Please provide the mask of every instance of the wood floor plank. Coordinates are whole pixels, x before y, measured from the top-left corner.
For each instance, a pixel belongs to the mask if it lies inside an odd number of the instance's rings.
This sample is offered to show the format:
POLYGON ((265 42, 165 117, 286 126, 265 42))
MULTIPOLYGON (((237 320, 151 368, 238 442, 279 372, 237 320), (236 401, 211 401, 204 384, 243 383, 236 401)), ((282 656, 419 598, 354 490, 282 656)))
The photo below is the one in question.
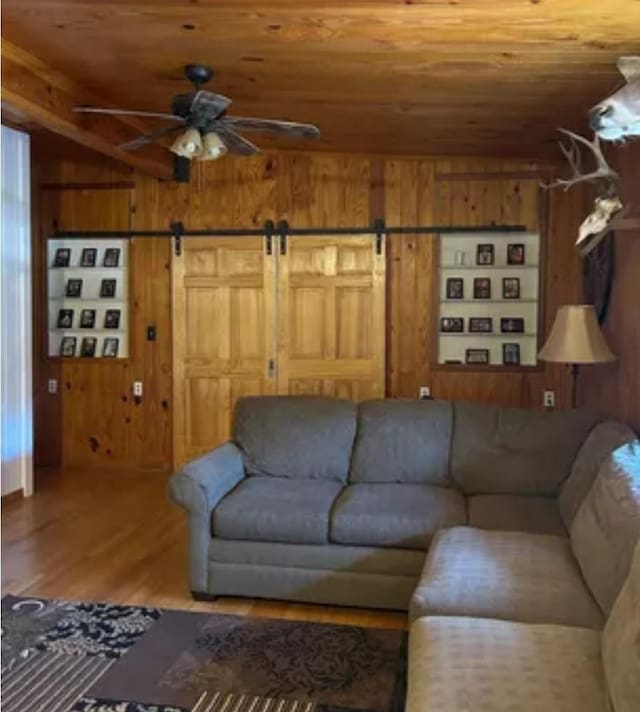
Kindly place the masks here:
POLYGON ((167 500, 166 475, 146 472, 68 471, 43 470, 36 474, 36 494, 30 499, 17 499, 2 503, 2 593, 73 600, 85 600, 192 610, 197 611, 399 629, 406 628, 407 615, 402 613, 236 598, 221 598, 214 602, 196 602, 190 596, 187 577, 185 514, 167 500))

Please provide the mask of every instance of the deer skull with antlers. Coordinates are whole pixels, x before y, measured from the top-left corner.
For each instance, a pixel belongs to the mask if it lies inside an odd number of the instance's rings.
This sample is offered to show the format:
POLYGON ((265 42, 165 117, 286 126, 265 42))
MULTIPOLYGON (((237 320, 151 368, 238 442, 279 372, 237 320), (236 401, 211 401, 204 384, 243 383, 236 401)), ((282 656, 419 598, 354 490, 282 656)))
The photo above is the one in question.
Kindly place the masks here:
POLYGON ((625 85, 590 110, 589 115, 590 126, 594 131, 594 138, 591 142, 582 136, 566 130, 560 129, 571 140, 568 148, 561 143, 561 148, 573 171, 573 176, 565 180, 557 180, 550 187, 562 186, 566 189, 575 184, 588 181, 601 183, 602 189, 595 201, 595 209, 582 223, 579 230, 579 237, 576 244, 583 255, 591 251, 604 237, 611 228, 611 223, 614 217, 623 207, 619 194, 620 182, 618 174, 610 168, 602 152, 600 138, 610 141, 623 141, 627 138, 640 137, 640 56, 619 57, 617 64, 618 69, 625 79, 625 85), (596 169, 587 173, 581 172, 581 146, 586 146, 595 157, 596 169))
POLYGON ((621 141, 627 138, 640 137, 640 56, 620 57, 617 63, 617 67, 625 80, 625 84, 610 96, 591 109, 589 113, 589 120, 591 127, 602 139, 612 141, 621 141))
POLYGON ((592 142, 580 135, 564 129, 559 130, 569 137, 570 142, 568 146, 560 143, 561 150, 572 168, 573 175, 567 179, 559 179, 547 187, 562 187, 566 190, 577 183, 592 182, 600 183, 602 187, 600 193, 595 201, 595 207, 592 213, 584 220, 579 229, 579 235, 576 245, 584 256, 591 251, 604 237, 608 231, 609 225, 614 215, 624 207, 619 197, 620 180, 618 175, 608 164, 601 149, 599 137, 596 133, 592 142), (594 169, 588 172, 582 172, 582 155, 581 146, 587 147, 596 161, 596 165, 594 169))

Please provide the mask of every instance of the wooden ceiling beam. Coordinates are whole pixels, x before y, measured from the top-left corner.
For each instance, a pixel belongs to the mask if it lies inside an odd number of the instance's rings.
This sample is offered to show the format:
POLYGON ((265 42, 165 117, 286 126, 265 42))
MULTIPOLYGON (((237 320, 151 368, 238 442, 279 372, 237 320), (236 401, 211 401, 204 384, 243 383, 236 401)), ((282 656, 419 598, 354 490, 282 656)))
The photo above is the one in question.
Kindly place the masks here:
POLYGON ((165 149, 155 145, 133 152, 121 151, 118 145, 133 138, 138 134, 147 131, 149 127, 140 121, 116 117, 81 114, 73 111, 73 106, 88 105, 109 106, 106 102, 90 95, 69 78, 3 38, 1 45, 2 73, 1 77, 2 111, 12 122, 19 121, 34 124, 128 165, 137 170, 160 179, 170 179, 172 174, 169 157, 165 149))

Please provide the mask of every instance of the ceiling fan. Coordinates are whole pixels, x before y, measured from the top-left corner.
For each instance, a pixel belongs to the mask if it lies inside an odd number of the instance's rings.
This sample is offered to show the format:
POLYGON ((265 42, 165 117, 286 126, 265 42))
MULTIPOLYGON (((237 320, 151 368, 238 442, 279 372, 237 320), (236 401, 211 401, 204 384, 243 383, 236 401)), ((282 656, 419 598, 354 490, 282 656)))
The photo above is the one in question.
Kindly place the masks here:
POLYGON ((315 138, 321 134, 315 125, 268 119, 227 116, 226 112, 232 100, 219 94, 201 89, 202 85, 211 80, 214 72, 206 65, 190 64, 185 67, 185 76, 194 86, 194 91, 175 95, 171 103, 171 113, 164 113, 88 107, 74 107, 75 112, 137 116, 171 121, 172 125, 163 127, 118 146, 123 150, 134 150, 176 132, 181 131, 170 148, 177 158, 174 173, 177 180, 188 180, 188 163, 191 159, 212 160, 219 158, 228 152, 244 156, 252 155, 261 151, 257 146, 237 133, 238 130, 274 133, 295 138, 315 138))

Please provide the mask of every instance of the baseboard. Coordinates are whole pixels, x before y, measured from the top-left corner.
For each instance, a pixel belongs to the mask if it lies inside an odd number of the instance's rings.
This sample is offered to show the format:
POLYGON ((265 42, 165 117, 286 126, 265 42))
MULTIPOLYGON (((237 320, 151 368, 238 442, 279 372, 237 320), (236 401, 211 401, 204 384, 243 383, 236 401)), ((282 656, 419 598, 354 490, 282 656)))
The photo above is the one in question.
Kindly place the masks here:
POLYGON ((23 490, 19 489, 5 495, 2 495, 1 500, 1 504, 4 505, 11 503, 15 501, 21 501, 24 497, 23 490))

